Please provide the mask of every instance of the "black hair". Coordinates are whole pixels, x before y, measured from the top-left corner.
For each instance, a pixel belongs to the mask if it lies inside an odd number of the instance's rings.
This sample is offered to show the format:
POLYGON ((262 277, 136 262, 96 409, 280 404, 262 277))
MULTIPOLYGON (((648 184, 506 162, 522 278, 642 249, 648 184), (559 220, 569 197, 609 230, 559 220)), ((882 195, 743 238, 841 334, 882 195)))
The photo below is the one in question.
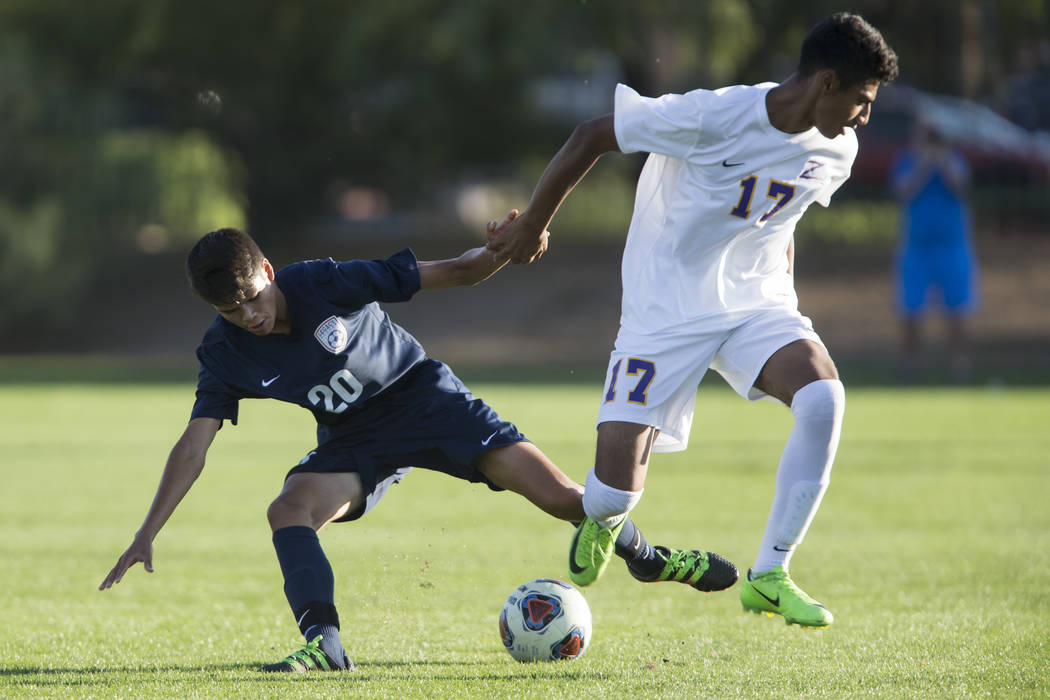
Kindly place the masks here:
POLYGON ((896 53, 888 45, 879 31, 858 15, 842 12, 833 15, 821 21, 811 29, 802 44, 797 74, 805 78, 824 68, 834 70, 839 79, 840 89, 871 81, 886 83, 892 82, 898 75, 898 62, 896 53))
POLYGON ((186 274, 192 290, 202 299, 214 305, 240 304, 248 300, 253 288, 253 280, 261 267, 264 257, 259 247, 249 235, 235 228, 221 228, 205 235, 197 242, 187 257, 186 274))

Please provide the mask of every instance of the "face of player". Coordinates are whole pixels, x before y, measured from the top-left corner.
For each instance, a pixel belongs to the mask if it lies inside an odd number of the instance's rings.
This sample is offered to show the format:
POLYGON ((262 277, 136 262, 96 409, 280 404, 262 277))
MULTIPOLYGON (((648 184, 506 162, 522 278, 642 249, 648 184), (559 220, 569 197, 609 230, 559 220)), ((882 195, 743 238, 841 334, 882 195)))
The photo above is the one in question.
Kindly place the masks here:
POLYGON ((281 332, 285 319, 283 319, 283 296, 274 281, 274 270, 268 261, 264 259, 262 267, 253 279, 252 286, 246 295, 247 300, 241 304, 213 305, 218 313, 229 322, 258 336, 264 336, 276 331, 281 332))
POLYGON ((876 98, 879 85, 879 81, 869 81, 841 89, 837 79, 831 71, 831 77, 826 79, 815 111, 815 126, 827 138, 832 138, 845 133, 845 129, 863 126, 868 122, 872 103, 876 98))

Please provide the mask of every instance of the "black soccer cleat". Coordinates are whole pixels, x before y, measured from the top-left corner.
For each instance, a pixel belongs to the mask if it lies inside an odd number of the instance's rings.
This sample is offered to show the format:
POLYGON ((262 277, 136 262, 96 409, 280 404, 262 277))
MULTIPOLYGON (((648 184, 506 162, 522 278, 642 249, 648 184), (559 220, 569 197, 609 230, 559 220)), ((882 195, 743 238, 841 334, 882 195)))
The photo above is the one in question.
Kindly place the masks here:
POLYGON ((676 581, 687 584, 700 591, 709 592, 724 590, 732 586, 738 580, 738 570, 734 564, 717 553, 695 550, 681 550, 655 545, 654 549, 657 557, 665 563, 660 571, 650 574, 636 570, 629 561, 627 567, 634 579, 644 582, 676 581))
POLYGON ((322 636, 317 636, 299 649, 280 661, 261 667, 260 672, 280 672, 303 673, 310 671, 351 671, 355 668, 353 663, 344 652, 341 664, 333 659, 319 647, 322 636))

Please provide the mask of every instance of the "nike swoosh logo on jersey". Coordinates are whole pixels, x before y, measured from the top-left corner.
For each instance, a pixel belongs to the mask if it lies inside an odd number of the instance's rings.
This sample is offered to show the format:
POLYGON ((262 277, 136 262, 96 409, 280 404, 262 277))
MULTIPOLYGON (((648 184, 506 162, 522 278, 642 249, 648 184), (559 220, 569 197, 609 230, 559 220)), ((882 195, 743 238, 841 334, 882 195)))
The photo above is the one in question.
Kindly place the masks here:
POLYGON ((737 163, 730 163, 727 159, 722 161, 722 166, 725 167, 737 167, 745 164, 743 162, 737 163))
POLYGON ((261 383, 263 387, 267 387, 269 386, 278 379, 281 375, 279 374, 268 380, 262 380, 261 383))
POLYGON ((776 551, 781 552, 788 552, 793 551, 789 548, 782 548, 777 545, 774 545, 773 549, 776 551))
POLYGON ((499 431, 497 430, 481 442, 482 446, 487 446, 491 441, 498 433, 499 431))

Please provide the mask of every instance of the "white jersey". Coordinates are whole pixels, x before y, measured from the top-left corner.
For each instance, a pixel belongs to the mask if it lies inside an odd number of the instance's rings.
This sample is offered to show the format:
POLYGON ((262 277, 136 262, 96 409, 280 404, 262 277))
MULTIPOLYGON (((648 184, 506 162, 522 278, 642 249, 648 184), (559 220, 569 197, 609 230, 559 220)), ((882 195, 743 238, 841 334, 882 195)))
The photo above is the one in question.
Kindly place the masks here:
POLYGON ((775 82, 645 98, 624 84, 616 87, 614 121, 618 145, 623 152, 650 152, 640 177, 622 265, 623 293, 621 327, 636 333, 653 333, 696 322, 731 325, 757 309, 798 307, 786 254, 797 221, 814 200, 827 207, 833 194, 848 177, 858 146, 853 129, 831 140, 814 128, 799 134, 783 133, 770 124, 765 99, 775 82))

